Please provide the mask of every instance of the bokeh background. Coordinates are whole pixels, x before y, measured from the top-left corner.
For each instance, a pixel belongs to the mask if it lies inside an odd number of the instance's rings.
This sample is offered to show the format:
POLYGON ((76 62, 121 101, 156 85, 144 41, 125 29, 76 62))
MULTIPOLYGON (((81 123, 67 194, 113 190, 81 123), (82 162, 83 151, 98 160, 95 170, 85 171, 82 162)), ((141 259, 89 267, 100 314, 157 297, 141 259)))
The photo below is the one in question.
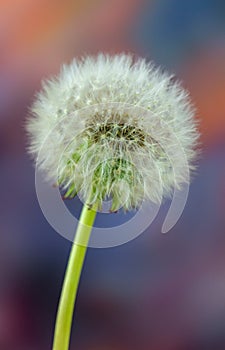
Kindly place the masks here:
POLYGON ((0 207, 0 350, 46 350, 51 348, 56 310, 66 264, 71 244, 52 229, 44 217, 36 199, 33 164, 25 152, 26 142, 24 122, 35 93, 40 87, 41 79, 58 72, 61 62, 68 62, 75 56, 103 51, 113 53, 124 51, 147 57, 176 75, 190 91, 193 101, 198 109, 197 116, 200 120, 202 151, 197 175, 191 184, 189 198, 182 216, 176 226, 166 235, 159 234, 170 202, 164 205, 154 223, 137 239, 120 247, 109 249, 89 249, 80 285, 72 334, 71 350, 221 350, 225 348, 225 115, 225 0, 69 0, 0 0, 0 170, 1 186, 0 207))

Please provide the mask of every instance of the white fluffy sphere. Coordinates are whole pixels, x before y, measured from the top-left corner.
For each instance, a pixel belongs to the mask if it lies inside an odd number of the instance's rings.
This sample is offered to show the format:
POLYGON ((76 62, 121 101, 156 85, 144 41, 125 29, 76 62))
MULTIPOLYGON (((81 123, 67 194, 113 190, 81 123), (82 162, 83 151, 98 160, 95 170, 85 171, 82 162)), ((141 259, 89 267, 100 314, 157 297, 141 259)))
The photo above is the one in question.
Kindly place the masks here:
POLYGON ((80 60, 74 59, 70 65, 64 65, 58 76, 44 82, 42 90, 38 95, 31 109, 32 113, 27 122, 27 128, 30 138, 30 145, 29 149, 39 166, 44 169, 48 177, 66 190, 65 197, 73 197, 78 191, 89 204, 98 203, 99 208, 106 197, 112 197, 111 210, 116 210, 122 206, 126 211, 139 206, 144 198, 159 203, 162 197, 170 196, 174 188, 180 188, 182 184, 189 181, 188 171, 194 168, 193 163, 195 159, 198 134, 194 117, 194 110, 190 102, 188 93, 167 73, 142 59, 133 60, 132 56, 124 54, 112 56, 100 54, 95 57, 85 57, 80 60))

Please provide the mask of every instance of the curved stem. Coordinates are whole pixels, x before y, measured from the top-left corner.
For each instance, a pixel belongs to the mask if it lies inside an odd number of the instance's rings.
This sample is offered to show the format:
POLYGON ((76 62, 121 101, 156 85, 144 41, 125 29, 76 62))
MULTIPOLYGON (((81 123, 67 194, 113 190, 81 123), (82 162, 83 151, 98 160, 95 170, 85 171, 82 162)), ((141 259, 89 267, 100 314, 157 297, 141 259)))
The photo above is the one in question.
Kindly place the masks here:
POLYGON ((75 238, 75 241, 72 246, 70 255, 65 276, 60 299, 57 315, 54 337, 53 346, 53 350, 68 350, 69 346, 71 329, 72 319, 73 315, 74 305, 76 298, 78 286, 86 252, 88 243, 92 228, 96 215, 96 211, 90 208, 86 205, 84 205, 81 215, 75 238))

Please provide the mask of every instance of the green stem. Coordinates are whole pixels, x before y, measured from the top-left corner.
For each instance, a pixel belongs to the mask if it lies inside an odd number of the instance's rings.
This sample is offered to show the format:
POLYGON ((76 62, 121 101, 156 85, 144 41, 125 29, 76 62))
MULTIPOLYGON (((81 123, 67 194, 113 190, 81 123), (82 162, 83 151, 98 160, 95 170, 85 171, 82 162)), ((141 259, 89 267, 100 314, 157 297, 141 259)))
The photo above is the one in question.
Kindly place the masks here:
POLYGON ((61 294, 56 321, 54 338, 53 345, 53 350, 68 350, 69 346, 72 320, 75 301, 81 273, 87 248, 88 243, 92 228, 96 216, 96 212, 94 209, 90 209, 87 205, 84 205, 81 215, 74 242, 72 247, 65 277, 61 294))

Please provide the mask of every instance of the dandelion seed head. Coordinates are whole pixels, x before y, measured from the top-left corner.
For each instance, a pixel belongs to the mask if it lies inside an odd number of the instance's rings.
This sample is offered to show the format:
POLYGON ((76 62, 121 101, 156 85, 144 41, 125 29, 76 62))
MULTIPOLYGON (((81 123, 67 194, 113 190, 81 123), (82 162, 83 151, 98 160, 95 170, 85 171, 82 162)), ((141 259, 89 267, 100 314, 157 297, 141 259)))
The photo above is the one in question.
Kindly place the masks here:
POLYGON ((134 60, 132 56, 123 54, 113 56, 100 54, 94 57, 85 57, 80 60, 73 60, 71 64, 63 66, 58 76, 44 82, 42 88, 31 108, 32 114, 27 121, 27 128, 30 138, 29 150, 40 167, 45 170, 47 177, 61 186, 65 191, 65 197, 73 197, 79 192, 85 200, 92 204, 96 201, 100 209, 103 200, 108 197, 112 198, 112 211, 117 210, 122 206, 126 210, 139 207, 144 198, 159 204, 161 197, 169 197, 175 188, 179 188, 188 180, 182 168, 183 156, 187 160, 188 170, 193 170, 198 138, 198 133, 194 116, 195 112, 188 94, 178 82, 174 82, 172 76, 142 59, 134 60), (174 166, 178 169, 174 175, 174 166))

